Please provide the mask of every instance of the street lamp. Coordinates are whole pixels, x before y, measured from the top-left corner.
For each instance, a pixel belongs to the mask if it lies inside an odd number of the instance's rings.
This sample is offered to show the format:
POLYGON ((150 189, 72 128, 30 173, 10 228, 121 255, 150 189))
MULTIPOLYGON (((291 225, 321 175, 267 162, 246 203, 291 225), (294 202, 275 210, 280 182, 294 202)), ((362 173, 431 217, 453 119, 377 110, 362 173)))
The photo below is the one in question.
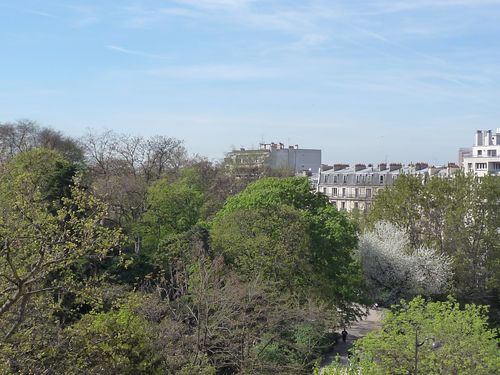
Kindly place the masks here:
POLYGON ((415 327, 415 347, 414 368, 414 375, 418 375, 418 360, 419 348, 425 344, 428 340, 432 339, 432 341, 431 348, 434 350, 439 348, 443 345, 440 341, 436 341, 433 337, 431 338, 427 337, 422 341, 420 342, 418 338, 418 334, 419 330, 418 327, 415 327))

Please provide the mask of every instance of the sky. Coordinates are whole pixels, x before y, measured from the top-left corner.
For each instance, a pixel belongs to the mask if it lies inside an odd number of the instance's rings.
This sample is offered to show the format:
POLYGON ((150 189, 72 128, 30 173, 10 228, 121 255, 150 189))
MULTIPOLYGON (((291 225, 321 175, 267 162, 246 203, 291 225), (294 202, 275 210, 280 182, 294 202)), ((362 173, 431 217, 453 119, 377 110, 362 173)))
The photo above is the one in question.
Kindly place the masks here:
POLYGON ((500 129, 500 0, 97 0, 0 0, 0 122, 29 119, 72 136, 80 136, 90 129, 97 131, 107 129, 146 136, 160 134, 183 139, 190 153, 217 159, 233 148, 258 146, 260 142, 281 142, 322 150, 324 163, 345 162, 409 162, 426 161, 437 165, 457 160, 458 147, 472 146, 475 129, 500 129))

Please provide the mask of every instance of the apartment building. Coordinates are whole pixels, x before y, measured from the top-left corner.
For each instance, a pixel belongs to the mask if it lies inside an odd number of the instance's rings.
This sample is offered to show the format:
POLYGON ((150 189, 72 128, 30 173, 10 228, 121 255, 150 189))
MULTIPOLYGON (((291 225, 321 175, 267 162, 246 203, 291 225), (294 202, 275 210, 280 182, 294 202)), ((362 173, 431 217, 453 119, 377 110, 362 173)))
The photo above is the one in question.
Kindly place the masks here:
POLYGON ((474 144, 471 150, 463 153, 462 162, 463 169, 466 173, 473 172, 477 177, 481 177, 488 175, 500 176, 500 128, 497 128, 495 133, 491 130, 477 130, 475 136, 474 144))
POLYGON ((241 174, 252 173, 256 173, 260 168, 267 167, 274 169, 287 169, 296 174, 309 171, 313 171, 317 172, 321 166, 321 150, 317 149, 303 149, 296 145, 287 147, 282 143, 261 143, 258 149, 248 149, 242 148, 239 150, 234 150, 226 154, 224 161, 227 167, 236 171, 241 174))
POLYGON ((357 164, 353 166, 345 164, 335 164, 331 169, 322 171, 316 176, 317 186, 317 191, 321 192, 328 196, 329 200, 333 204, 340 210, 351 211, 355 209, 365 211, 369 210, 376 195, 385 187, 393 185, 397 178, 404 174, 415 175, 421 177, 423 184, 430 178, 434 176, 447 177, 451 176, 461 168, 452 163, 445 167, 438 167, 430 166, 426 163, 418 163, 405 166, 399 163, 392 163, 390 164, 382 163, 376 166, 369 164, 357 164))

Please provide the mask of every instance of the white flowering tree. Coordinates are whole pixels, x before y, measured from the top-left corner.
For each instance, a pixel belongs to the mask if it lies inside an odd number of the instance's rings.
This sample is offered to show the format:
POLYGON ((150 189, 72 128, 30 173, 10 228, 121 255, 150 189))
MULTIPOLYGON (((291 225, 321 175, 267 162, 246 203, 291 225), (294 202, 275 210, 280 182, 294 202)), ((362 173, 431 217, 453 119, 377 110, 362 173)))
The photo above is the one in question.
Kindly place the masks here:
POLYGON ((409 299, 417 295, 433 295, 445 292, 449 285, 452 274, 451 268, 452 264, 451 258, 445 255, 439 254, 433 249, 421 247, 417 248, 411 248, 408 233, 403 229, 385 221, 376 222, 374 229, 361 235, 359 243, 359 254, 368 286, 372 292, 375 299, 380 302, 387 303, 397 302, 401 298, 409 299))

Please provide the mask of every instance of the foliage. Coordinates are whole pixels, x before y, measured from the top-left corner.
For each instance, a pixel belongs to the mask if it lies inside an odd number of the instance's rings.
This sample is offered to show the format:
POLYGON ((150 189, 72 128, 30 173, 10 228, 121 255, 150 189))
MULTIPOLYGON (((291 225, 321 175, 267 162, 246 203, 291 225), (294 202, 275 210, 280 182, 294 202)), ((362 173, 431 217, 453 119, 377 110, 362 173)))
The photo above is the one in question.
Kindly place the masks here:
POLYGON ((215 252, 223 253, 227 262, 248 278, 252 278, 256 275, 276 282, 283 288, 290 291, 297 291, 306 285, 310 285, 311 268, 309 261, 311 255, 307 223, 301 215, 301 211, 285 206, 269 209, 239 209, 227 214, 223 221, 216 222, 212 229, 212 245, 215 252))
MULTIPOLYGON (((297 266, 302 270, 308 270, 315 277, 308 280, 309 285, 305 285, 307 293, 315 293, 331 303, 341 303, 361 298, 361 289, 359 268, 351 256, 357 240, 355 229, 345 216, 330 205, 325 196, 311 192, 307 178, 266 178, 249 185, 245 190, 229 199, 223 209, 216 215, 211 232, 214 249, 232 261, 240 262, 258 254, 265 257, 258 263, 276 264, 273 252, 277 247, 284 249, 281 253, 304 261, 297 266), (297 238, 293 247, 286 239, 290 236, 292 231, 301 228, 304 239, 297 238), (288 226, 280 217, 287 216, 288 226), (308 246, 304 249, 304 243, 308 240, 308 246)), ((288 273, 287 279, 292 280, 301 274, 288 273)))
POLYGON ((245 190, 238 194, 228 199, 223 209, 219 212, 217 216, 222 216, 226 213, 234 210, 238 208, 270 208, 282 205, 287 205, 302 210, 313 212, 315 209, 327 206, 328 200, 324 195, 312 193, 310 189, 308 178, 291 177, 286 178, 267 178, 261 179, 247 186, 245 190))
POLYGON ((434 249, 439 253, 453 257, 454 292, 461 301, 489 304, 500 312, 498 297, 500 284, 500 231, 500 178, 487 176, 479 180, 470 175, 465 175, 458 173, 452 179, 432 178, 424 185, 417 176, 402 176, 397 179, 393 187, 384 190, 377 197, 369 215, 371 226, 381 220, 390 222, 406 230, 412 247, 417 248, 421 246, 434 249))
POLYGON ((152 184, 148 191, 146 200, 147 208, 142 220, 141 227, 144 228, 146 245, 150 251, 155 249, 161 241, 169 235, 182 233, 190 229, 199 219, 203 196, 200 191, 181 180, 171 183, 165 179, 161 179, 152 184))
POLYGON ((66 335, 69 349, 65 354, 68 366, 65 373, 121 374, 162 374, 161 363, 155 356, 154 339, 155 334, 147 320, 135 311, 141 302, 133 298, 117 308, 108 312, 94 313, 87 314, 77 323, 67 329, 66 335))
POLYGON ((461 309, 458 303, 453 299, 443 302, 427 302, 420 296, 407 303, 403 301, 386 314, 382 322, 382 328, 369 334, 355 343, 356 356, 364 363, 371 362, 374 373, 406 374, 415 372, 416 338, 418 342, 418 372, 424 374, 492 374, 500 372, 500 358, 498 354, 498 338, 495 338, 495 331, 487 328, 486 307, 470 304, 461 309))
POLYGON ((440 255, 434 250, 421 247, 416 249, 412 249, 407 231, 387 222, 382 221, 375 224, 374 230, 361 235, 359 243, 359 254, 368 286, 373 295, 374 300, 380 303, 388 304, 396 302, 402 298, 408 299, 420 294, 430 296, 444 293, 447 289, 452 276, 451 267, 452 260, 448 256, 440 255))
POLYGON ((0 164, 6 163, 19 154, 38 148, 43 148, 57 151, 66 159, 72 162, 79 163, 83 161, 83 151, 79 142, 72 138, 64 135, 59 132, 49 128, 41 127, 34 121, 26 120, 20 120, 15 122, 0 123, 0 164))
POLYGON ((118 245, 120 241, 119 231, 112 231, 102 227, 101 222, 106 214, 106 207, 80 186, 78 179, 68 188, 69 192, 54 203, 54 188, 64 191, 54 177, 59 175, 59 168, 65 164, 55 152, 43 150, 33 150, 20 155, 12 160, 6 167, 0 183, 0 240, 2 244, 0 262, 0 324, 5 338, 9 338, 29 314, 27 307, 30 300, 34 295, 57 289, 59 282, 51 277, 53 273, 65 269, 84 257, 104 257, 110 249, 118 245))
POLYGON ((141 237, 135 230, 145 210, 147 190, 153 182, 165 177, 175 177, 178 173, 180 168, 187 163, 187 152, 181 141, 174 138, 162 136, 154 136, 147 138, 122 134, 117 134, 111 131, 106 131, 98 134, 89 132, 83 139, 82 143, 85 151, 86 161, 89 168, 93 186, 100 198, 104 200, 110 207, 110 214, 106 220, 123 229, 130 239, 130 247, 135 253, 139 253, 141 249, 141 237))

